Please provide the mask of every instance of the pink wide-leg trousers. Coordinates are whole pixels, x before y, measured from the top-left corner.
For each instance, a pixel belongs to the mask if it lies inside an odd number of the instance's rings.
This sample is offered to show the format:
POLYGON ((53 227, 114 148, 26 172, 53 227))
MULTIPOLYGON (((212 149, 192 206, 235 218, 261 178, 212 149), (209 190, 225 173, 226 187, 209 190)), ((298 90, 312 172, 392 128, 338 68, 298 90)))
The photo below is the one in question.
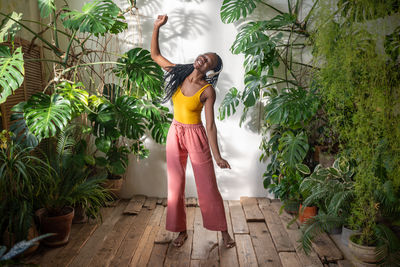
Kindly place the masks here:
POLYGON ((197 190, 199 206, 201 211, 203 222, 203 226, 207 229, 217 231, 227 231, 227 225, 224 207, 222 198, 217 186, 213 163, 207 136, 203 124, 184 124, 173 120, 167 136, 166 152, 168 180, 168 198, 166 220, 166 230, 174 232, 180 232, 187 229, 186 220, 185 189, 185 175, 188 154, 193 168, 197 190))

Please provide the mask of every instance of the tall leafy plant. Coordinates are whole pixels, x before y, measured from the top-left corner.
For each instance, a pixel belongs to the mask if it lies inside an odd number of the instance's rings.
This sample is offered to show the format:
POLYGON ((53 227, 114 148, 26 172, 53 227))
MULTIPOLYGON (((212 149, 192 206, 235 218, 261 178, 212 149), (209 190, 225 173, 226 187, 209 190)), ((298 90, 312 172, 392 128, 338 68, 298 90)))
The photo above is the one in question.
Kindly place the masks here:
POLYGON ((342 150, 347 150, 357 162, 355 181, 355 200, 352 206, 352 214, 351 221, 361 229, 361 235, 357 242, 366 245, 376 245, 381 238, 377 226, 378 208, 380 204, 374 196, 376 190, 379 190, 386 181, 392 181, 397 189, 400 184, 400 160, 398 153, 400 147, 398 126, 399 114, 397 108, 399 101, 399 80, 398 39, 393 35, 398 29, 389 33, 381 39, 379 32, 387 31, 383 24, 376 20, 385 20, 388 16, 399 12, 399 8, 395 1, 367 1, 358 2, 342 0, 333 7, 327 3, 320 2, 316 23, 314 59, 322 63, 317 78, 321 86, 321 93, 326 103, 327 111, 330 121, 338 132, 342 143, 342 150), (384 49, 377 49, 377 43, 384 43, 384 49))
MULTIPOLYGON (((257 8, 264 8, 279 13, 270 20, 243 21, 235 40, 230 49, 233 54, 243 54, 245 58, 244 64, 245 74, 243 92, 231 87, 225 97, 219 109, 219 116, 221 120, 235 113, 239 105, 243 104, 243 114, 240 121, 240 126, 245 120, 249 110, 263 103, 265 105, 260 115, 262 119, 261 124, 262 142, 259 146, 263 153, 260 159, 271 158, 264 176, 264 186, 274 192, 282 192, 291 191, 291 195, 299 196, 298 185, 305 174, 312 165, 307 158, 310 153, 310 143, 307 126, 314 117, 320 107, 318 88, 311 86, 310 80, 303 79, 304 73, 313 71, 317 69, 293 55, 311 45, 310 34, 307 28, 307 24, 315 6, 315 3, 303 21, 299 21, 299 12, 303 1, 288 2, 288 12, 282 11, 265 1, 257 0, 235 1, 224 1, 221 8, 221 18, 224 23, 233 23, 242 18, 248 19, 250 14, 257 8), (283 74, 277 74, 277 69, 283 64, 283 74), (295 188, 285 186, 293 183, 298 184, 295 188), (292 181, 285 184, 284 179, 292 181), (282 183, 279 187, 276 183, 282 183)), ((285 197, 288 193, 280 193, 276 196, 285 197)))

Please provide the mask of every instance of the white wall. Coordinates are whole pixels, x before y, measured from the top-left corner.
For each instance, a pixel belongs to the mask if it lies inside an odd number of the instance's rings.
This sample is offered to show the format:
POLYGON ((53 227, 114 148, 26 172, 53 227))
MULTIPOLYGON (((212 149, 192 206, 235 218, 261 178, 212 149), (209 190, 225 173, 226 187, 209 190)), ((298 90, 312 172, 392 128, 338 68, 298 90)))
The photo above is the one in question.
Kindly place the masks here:
MULTIPOLYGON (((223 24, 220 19, 220 8, 223 1, 207 0, 172 0, 164 1, 138 0, 137 4, 140 15, 142 39, 141 41, 136 28, 136 17, 126 16, 130 24, 130 30, 121 37, 120 45, 128 50, 135 44, 142 43, 144 48, 149 49, 154 20, 157 14, 165 14, 169 15, 169 22, 160 30, 160 50, 172 63, 191 63, 198 54, 211 51, 218 53, 224 62, 224 69, 220 76, 217 88, 217 100, 214 108, 216 116, 219 106, 227 91, 234 86, 239 89, 243 89, 243 56, 234 55, 228 50, 235 39, 237 32, 235 25, 231 24, 223 24)), ((244 125, 240 128, 239 123, 241 108, 238 113, 224 121, 216 120, 219 144, 222 156, 228 160, 232 169, 221 169, 215 164, 218 185, 223 199, 237 199, 241 196, 265 196, 268 192, 263 188, 262 175, 267 164, 259 162, 260 151, 258 147, 260 142, 260 137, 257 133, 257 129, 244 125)), ((148 139, 146 143, 150 150, 150 155, 148 159, 137 162, 132 158, 126 177, 122 192, 122 197, 130 197, 134 194, 144 194, 150 196, 167 197, 167 181, 165 151, 165 146, 159 145, 148 139)), ((187 167, 186 192, 186 197, 197 196, 195 182, 190 162, 187 167)), ((121 8, 127 8, 126 0, 120 0, 121 8)), ((205 123, 204 112, 203 110, 202 118, 205 123)))

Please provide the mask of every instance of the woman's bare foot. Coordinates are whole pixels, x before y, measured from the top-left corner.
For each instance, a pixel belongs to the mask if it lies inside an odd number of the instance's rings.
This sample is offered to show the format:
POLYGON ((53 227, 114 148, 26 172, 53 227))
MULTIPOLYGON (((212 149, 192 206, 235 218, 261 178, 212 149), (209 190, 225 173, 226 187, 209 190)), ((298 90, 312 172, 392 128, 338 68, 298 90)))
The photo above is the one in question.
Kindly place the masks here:
POLYGON ((225 247, 227 248, 231 248, 235 246, 236 245, 235 241, 231 238, 228 232, 229 231, 221 231, 225 247))
POLYGON ((176 247, 179 247, 183 245, 188 236, 187 233, 187 231, 182 231, 184 232, 180 232, 177 238, 173 241, 173 245, 176 247))

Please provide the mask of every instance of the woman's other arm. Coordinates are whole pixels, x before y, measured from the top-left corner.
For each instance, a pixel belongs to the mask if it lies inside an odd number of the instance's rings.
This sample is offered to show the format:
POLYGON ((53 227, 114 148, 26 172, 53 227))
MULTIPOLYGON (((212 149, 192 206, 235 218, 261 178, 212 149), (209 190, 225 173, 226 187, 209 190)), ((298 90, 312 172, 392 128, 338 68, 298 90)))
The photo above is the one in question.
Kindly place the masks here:
POLYGON ((159 66, 168 71, 167 67, 172 66, 176 65, 172 63, 164 57, 161 54, 159 47, 159 31, 160 27, 164 25, 167 21, 169 16, 165 15, 158 15, 158 18, 155 20, 151 43, 151 56, 152 58, 159 66))
POLYGON ((220 168, 231 168, 229 164, 226 160, 221 157, 218 145, 217 136, 217 130, 214 119, 214 105, 216 97, 214 88, 211 86, 206 89, 204 93, 206 97, 205 104, 205 108, 206 126, 207 134, 213 155, 215 160, 217 164, 220 168))

